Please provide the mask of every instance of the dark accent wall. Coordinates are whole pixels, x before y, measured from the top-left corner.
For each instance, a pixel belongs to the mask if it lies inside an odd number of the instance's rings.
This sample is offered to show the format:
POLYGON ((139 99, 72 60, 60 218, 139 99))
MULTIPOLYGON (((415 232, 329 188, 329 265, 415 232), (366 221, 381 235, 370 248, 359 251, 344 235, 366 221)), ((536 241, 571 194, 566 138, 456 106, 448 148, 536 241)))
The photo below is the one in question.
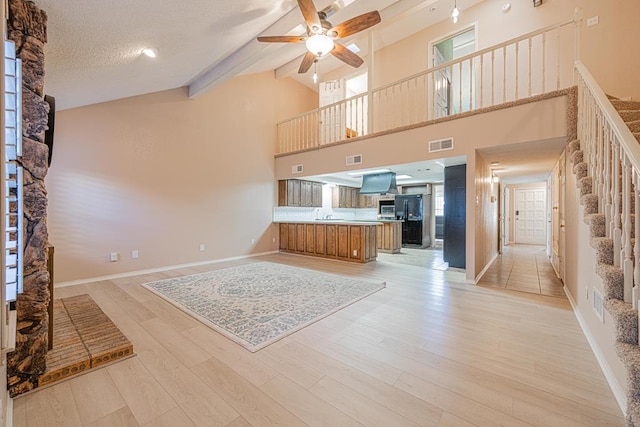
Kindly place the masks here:
POLYGON ((11 396, 15 396, 37 387, 39 375, 46 370, 46 358, 48 343, 48 305, 50 297, 49 286, 50 277, 47 268, 48 255, 47 208, 47 193, 44 182, 48 169, 48 148, 44 142, 44 136, 47 125, 49 106, 44 100, 44 46, 47 41, 46 34, 47 15, 30 1, 9 0, 8 38, 16 43, 16 55, 22 60, 23 92, 23 153, 19 161, 24 170, 24 225, 25 233, 23 293, 19 294, 17 300, 17 327, 16 350, 8 355, 8 385, 11 396))

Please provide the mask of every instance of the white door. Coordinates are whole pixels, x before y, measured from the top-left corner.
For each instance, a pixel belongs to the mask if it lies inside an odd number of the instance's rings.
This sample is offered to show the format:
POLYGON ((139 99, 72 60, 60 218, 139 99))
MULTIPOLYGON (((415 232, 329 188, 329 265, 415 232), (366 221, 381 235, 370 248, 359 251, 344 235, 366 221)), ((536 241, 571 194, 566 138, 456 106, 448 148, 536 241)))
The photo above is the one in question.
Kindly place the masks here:
POLYGON ((546 211, 546 187, 540 188, 515 189, 515 243, 544 245, 546 241, 547 218, 546 211))
MULTIPOLYGON (((435 72, 433 77, 434 81, 434 113, 433 118, 438 118, 448 116, 450 112, 451 79, 449 67, 435 72)), ((434 67, 442 64, 446 62, 444 57, 436 45, 433 45, 433 65, 434 67)))
POLYGON ((324 144, 337 141, 343 140, 346 129, 344 118, 346 113, 344 104, 332 105, 345 99, 346 90, 344 79, 339 79, 320 83, 319 88, 320 124, 320 144, 324 144))

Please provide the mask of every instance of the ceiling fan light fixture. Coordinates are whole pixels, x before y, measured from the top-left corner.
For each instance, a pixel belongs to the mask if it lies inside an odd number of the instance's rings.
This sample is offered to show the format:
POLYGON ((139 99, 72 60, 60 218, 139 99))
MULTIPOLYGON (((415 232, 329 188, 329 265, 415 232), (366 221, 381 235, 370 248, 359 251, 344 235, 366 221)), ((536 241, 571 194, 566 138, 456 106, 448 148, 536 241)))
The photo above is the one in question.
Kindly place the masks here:
POLYGON ((306 42, 306 47, 308 51, 320 57, 328 53, 333 49, 335 45, 333 40, 329 37, 323 34, 317 34, 308 38, 306 42))

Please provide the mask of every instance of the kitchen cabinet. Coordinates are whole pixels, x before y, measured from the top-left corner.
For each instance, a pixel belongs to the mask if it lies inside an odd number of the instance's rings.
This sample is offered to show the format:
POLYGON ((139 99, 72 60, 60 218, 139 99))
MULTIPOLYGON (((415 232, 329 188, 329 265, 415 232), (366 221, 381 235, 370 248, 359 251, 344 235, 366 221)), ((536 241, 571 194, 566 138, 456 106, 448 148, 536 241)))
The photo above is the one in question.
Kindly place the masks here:
POLYGON ((388 253, 400 253, 402 246, 402 229, 403 223, 402 221, 390 220, 378 224, 376 234, 377 243, 376 246, 378 251, 388 253))
POLYGON ((296 238, 295 239, 295 252, 303 253, 305 250, 305 239, 306 241, 305 232, 305 224, 296 224, 295 231, 296 238))
POLYGON ((373 208, 378 209, 378 205, 380 197, 381 196, 375 195, 359 195, 359 201, 358 203, 360 208, 373 208))
POLYGON ((278 183, 278 206, 303 207, 322 207, 322 184, 317 182, 293 179, 281 180, 278 183))
POLYGON ((377 256, 376 223, 354 223, 350 222, 330 223, 320 223, 311 222, 307 223, 280 223, 280 250, 284 252, 290 252, 312 256, 337 259, 346 261, 363 263, 375 260, 377 256))
POLYGON ((339 186, 333 189, 332 198, 332 208, 359 208, 359 189, 357 188, 345 186, 339 186))
POLYGON ((315 224, 305 224, 305 254, 315 254, 316 249, 315 238, 316 233, 315 232, 315 224))

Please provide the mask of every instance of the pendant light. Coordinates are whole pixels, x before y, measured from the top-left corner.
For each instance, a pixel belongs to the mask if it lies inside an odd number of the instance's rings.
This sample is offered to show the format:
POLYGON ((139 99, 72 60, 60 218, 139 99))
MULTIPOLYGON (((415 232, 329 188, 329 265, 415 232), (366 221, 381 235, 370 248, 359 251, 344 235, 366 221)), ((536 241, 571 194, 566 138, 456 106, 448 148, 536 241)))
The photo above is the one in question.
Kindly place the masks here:
POLYGON ((312 79, 313 79, 313 83, 316 84, 318 83, 317 65, 318 60, 316 58, 314 61, 314 71, 312 79))
POLYGON ((458 22, 459 14, 460 16, 460 11, 457 7, 457 0, 454 0, 454 7, 452 10, 451 15, 451 19, 454 24, 455 24, 458 22))

